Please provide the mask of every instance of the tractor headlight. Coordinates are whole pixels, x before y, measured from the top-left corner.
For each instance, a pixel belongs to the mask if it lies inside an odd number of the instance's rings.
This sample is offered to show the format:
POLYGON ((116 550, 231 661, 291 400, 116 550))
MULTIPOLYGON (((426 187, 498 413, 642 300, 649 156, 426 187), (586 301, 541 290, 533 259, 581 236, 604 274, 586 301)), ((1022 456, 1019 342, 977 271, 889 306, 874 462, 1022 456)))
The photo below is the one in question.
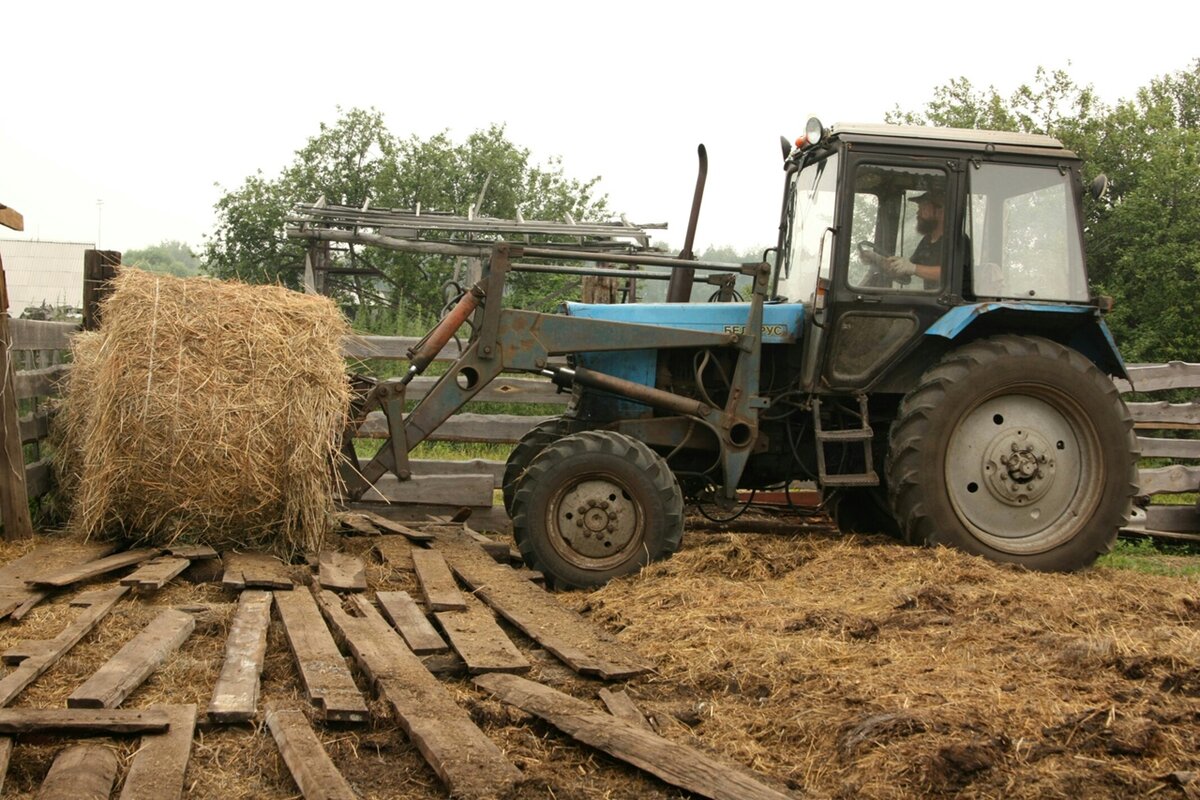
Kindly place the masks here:
POLYGON ((826 134, 826 130, 819 119, 815 117, 811 117, 807 122, 805 128, 805 139, 810 146, 819 144, 826 134))

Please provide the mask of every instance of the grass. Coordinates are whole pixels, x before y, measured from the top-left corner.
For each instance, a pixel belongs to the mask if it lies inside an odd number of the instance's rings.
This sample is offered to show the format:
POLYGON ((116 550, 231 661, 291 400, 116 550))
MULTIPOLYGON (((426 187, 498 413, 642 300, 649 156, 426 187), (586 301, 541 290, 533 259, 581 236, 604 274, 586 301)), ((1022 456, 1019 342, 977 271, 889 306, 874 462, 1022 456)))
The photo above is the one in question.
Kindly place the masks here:
POLYGON ((1097 562, 1097 566, 1115 569, 1128 570, 1149 574, 1182 577, 1200 577, 1200 544, 1170 543, 1145 537, 1119 539, 1112 552, 1101 557, 1097 562))

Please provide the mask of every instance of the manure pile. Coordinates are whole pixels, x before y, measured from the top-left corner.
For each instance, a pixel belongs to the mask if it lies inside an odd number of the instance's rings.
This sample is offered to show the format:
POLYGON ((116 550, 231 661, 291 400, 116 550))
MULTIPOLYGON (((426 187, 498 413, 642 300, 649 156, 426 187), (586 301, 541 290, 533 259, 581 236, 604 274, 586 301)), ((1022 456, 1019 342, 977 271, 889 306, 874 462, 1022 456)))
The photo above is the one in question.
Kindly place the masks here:
POLYGON ((348 328, 338 308, 328 298, 307 296, 274 286, 253 286, 202 278, 182 279, 125 268, 114 281, 114 290, 103 303, 101 330, 76 336, 72 350, 73 366, 58 418, 56 461, 63 493, 71 507, 71 526, 91 537, 116 538, 157 545, 183 542, 270 550, 284 556, 319 548, 333 508, 333 463, 350 401, 340 346, 348 328))

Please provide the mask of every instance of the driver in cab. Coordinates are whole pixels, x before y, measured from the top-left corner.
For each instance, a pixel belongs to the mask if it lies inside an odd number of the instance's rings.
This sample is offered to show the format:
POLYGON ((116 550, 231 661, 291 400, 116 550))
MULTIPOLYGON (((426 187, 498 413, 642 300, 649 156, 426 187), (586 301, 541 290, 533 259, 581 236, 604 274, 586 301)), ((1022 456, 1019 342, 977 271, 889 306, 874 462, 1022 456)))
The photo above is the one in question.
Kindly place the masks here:
POLYGON ((944 204, 944 192, 935 189, 910 198, 909 201, 917 203, 916 231, 924 236, 909 257, 880 255, 872 251, 864 251, 864 258, 893 279, 906 283, 915 275, 923 279, 927 289, 936 287, 940 281, 943 256, 943 239, 945 221, 944 204))

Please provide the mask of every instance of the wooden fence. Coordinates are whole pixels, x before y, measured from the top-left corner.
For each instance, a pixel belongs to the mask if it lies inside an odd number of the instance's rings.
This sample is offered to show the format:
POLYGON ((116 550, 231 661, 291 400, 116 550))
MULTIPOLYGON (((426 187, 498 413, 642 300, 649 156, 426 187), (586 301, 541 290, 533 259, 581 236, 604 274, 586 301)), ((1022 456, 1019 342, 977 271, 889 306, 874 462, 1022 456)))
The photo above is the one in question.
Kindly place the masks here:
MULTIPOLYGON (((1189 461, 1200 460, 1200 439, 1195 432, 1200 430, 1200 402, 1194 397, 1187 402, 1173 403, 1166 400, 1138 400, 1127 403, 1135 423, 1142 457, 1189 461)), ((1129 368, 1130 381, 1117 381, 1118 388, 1125 394, 1152 395, 1168 391, 1189 390, 1189 396, 1200 386, 1200 363, 1171 362, 1167 364, 1134 365, 1129 368)), ((1194 493, 1200 490, 1200 465, 1177 463, 1165 466, 1140 469, 1139 488, 1143 497, 1165 494, 1194 493)), ((1200 508, 1197 504, 1175 505, 1151 505, 1146 508, 1144 528, 1147 532, 1190 534, 1200 533, 1200 508)))

